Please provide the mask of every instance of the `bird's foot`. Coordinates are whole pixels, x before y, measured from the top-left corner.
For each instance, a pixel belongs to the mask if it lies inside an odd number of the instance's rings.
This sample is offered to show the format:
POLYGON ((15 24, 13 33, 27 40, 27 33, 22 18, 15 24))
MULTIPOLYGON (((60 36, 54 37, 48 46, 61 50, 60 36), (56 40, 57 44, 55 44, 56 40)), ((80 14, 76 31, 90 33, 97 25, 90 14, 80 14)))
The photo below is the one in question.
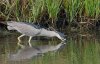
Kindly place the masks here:
POLYGON ((25 48, 26 47, 18 42, 17 45, 21 47, 21 48, 25 48))

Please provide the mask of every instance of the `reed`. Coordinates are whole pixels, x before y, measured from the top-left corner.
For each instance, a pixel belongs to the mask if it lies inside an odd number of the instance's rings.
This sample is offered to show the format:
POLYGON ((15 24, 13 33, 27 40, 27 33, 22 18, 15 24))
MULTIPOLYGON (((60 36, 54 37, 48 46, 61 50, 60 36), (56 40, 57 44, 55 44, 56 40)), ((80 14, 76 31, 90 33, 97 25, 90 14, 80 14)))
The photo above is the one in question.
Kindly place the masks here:
POLYGON ((97 17, 100 13, 100 0, 90 0, 92 1, 88 0, 84 0, 85 12, 86 14, 84 15, 92 17, 97 17))
POLYGON ((4 18, 4 20, 10 20, 23 21, 27 21, 31 22, 39 20, 40 22, 41 20, 40 18, 47 15, 42 15, 44 14, 48 14, 49 16, 49 20, 52 21, 52 24, 56 24, 56 22, 53 22, 57 20, 57 15, 59 12, 61 8, 61 6, 64 7, 65 12, 66 10, 66 14, 68 18, 67 20, 70 22, 68 23, 70 23, 81 16, 87 17, 89 18, 98 19, 100 16, 100 0, 90 0, 92 1, 88 0, 0 0, 0 18, 4 18), (43 11, 48 11, 46 12, 43 11))
POLYGON ((68 21, 69 19, 69 22, 72 22, 75 17, 75 15, 76 17, 78 13, 80 8, 81 8, 81 1, 79 0, 64 0, 63 2, 65 9, 66 13, 67 13, 69 17, 68 21))
POLYGON ((49 16, 49 18, 53 19, 52 20, 52 24, 53 22, 53 20, 57 19, 57 15, 60 9, 59 6, 60 8, 61 0, 45 0, 46 5, 49 16))
POLYGON ((35 21, 37 20, 39 16, 42 12, 43 11, 45 6, 44 5, 44 0, 30 0, 29 3, 31 4, 29 4, 31 12, 30 13, 31 17, 29 18, 32 19, 35 21))
POLYGON ((3 1, 1 1, 0 4, 1 6, 0 7, 2 7, 0 13, 1 13, 0 16, 6 17, 5 18, 6 21, 7 19, 8 21, 9 17, 10 19, 13 13, 12 11, 15 5, 15 2, 12 3, 7 0, 3 1))

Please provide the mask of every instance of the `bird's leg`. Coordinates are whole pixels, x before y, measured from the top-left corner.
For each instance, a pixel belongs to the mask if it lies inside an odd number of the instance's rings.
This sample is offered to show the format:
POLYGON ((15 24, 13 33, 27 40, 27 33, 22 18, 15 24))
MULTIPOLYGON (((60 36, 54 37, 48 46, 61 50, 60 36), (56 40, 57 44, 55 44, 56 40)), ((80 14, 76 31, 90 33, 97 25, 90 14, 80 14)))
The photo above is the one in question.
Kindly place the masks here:
POLYGON ((32 47, 31 43, 32 35, 31 37, 30 35, 29 40, 28 42, 30 47, 32 47))
POLYGON ((21 37, 25 36, 23 33, 22 35, 18 37, 18 41, 20 44, 21 40, 21 37))
POLYGON ((18 43, 17 44, 22 48, 24 48, 24 46, 20 44, 21 40, 21 37, 25 36, 23 33, 22 35, 18 37, 18 43))

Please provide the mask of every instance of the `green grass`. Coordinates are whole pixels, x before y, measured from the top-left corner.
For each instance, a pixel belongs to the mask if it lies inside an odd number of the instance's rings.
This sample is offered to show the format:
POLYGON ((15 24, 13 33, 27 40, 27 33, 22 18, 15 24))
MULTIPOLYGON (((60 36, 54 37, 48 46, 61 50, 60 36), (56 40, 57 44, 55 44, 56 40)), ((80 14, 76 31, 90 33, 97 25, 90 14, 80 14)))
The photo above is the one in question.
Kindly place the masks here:
POLYGON ((29 1, 25 0, 13 0, 9 1, 9 0, 8 1, 4 0, 6 1, 1 0, 0 3, 0 17, 4 19, 5 20, 10 20, 23 21, 30 22, 34 22, 38 20, 41 21, 41 19, 39 19, 45 15, 42 14, 46 14, 45 13, 49 15, 49 19, 51 19, 52 23, 56 24, 55 23, 55 22, 57 19, 57 15, 59 12, 62 6, 63 8, 64 6, 64 9, 66 12, 68 19, 67 18, 68 22, 72 22, 74 19, 78 19, 76 18, 81 16, 98 19, 100 16, 100 0, 81 0, 83 1, 79 0, 27 0, 29 1), (43 11, 48 11, 46 12, 43 11))
POLYGON ((89 0, 85 0, 84 3, 86 15, 92 17, 97 17, 100 13, 100 0, 94 0, 96 1, 92 0, 91 1, 89 0))
POLYGON ((64 0, 64 4, 65 10, 69 17, 69 22, 72 22, 79 12, 79 11, 81 8, 81 4, 82 4, 80 0, 64 0))
POLYGON ((44 0, 34 0, 36 1, 31 0, 29 2, 31 3, 29 5, 31 9, 30 10, 30 16, 31 14, 30 19, 32 20, 33 18, 33 21, 36 21, 40 15, 44 10, 45 6, 44 4, 44 0))
POLYGON ((47 10, 49 14, 49 18, 52 18, 53 20, 57 19, 57 15, 60 9, 61 0, 46 0, 45 2, 47 9, 47 10))

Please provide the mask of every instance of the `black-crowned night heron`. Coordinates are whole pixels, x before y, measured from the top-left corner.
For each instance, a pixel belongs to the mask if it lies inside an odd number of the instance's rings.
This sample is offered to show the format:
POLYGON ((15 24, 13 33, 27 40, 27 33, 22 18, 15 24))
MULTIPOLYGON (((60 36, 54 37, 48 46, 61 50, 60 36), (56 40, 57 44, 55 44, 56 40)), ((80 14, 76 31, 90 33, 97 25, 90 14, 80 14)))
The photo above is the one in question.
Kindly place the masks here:
POLYGON ((52 31, 45 29, 33 24, 24 22, 18 22, 12 21, 8 21, 7 23, 8 27, 7 25, 8 30, 16 30, 21 33, 22 33, 22 35, 18 37, 18 41, 20 42, 21 41, 20 38, 24 36, 29 36, 29 40, 28 40, 30 47, 31 45, 30 40, 31 42, 32 37, 37 36, 42 36, 53 37, 57 37, 61 40, 63 41, 67 39, 64 38, 65 35, 61 33, 56 31, 52 31))

